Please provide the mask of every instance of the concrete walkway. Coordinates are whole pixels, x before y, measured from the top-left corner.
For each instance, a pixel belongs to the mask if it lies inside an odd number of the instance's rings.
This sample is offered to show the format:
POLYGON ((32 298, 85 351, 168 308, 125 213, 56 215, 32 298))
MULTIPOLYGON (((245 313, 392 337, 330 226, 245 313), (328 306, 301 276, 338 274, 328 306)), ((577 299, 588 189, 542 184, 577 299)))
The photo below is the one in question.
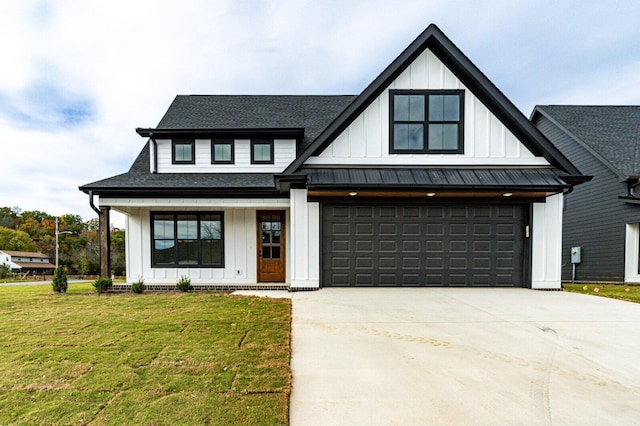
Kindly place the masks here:
POLYGON ((293 377, 290 414, 291 425, 412 425, 423 424, 524 425, 570 425, 637 424, 640 420, 640 305, 591 296, 559 292, 541 292, 519 289, 324 289, 317 292, 298 292, 293 295, 292 365, 293 377))

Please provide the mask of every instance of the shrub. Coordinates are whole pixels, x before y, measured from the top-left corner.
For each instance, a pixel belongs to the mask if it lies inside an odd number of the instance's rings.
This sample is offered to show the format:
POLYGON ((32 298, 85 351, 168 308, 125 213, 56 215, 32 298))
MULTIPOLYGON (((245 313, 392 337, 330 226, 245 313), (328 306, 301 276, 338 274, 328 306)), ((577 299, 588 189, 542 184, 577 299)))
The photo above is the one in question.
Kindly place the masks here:
POLYGON ((66 293, 68 286, 68 281, 66 271, 64 267, 60 266, 54 270, 54 275, 52 281, 52 287, 54 292, 61 293, 66 293))
POLYGON ((4 264, 0 264, 0 279, 7 278, 9 275, 10 271, 8 267, 4 264))
POLYGON ((112 287, 113 284, 111 279, 110 278, 100 277, 93 282, 94 287, 98 293, 103 293, 105 292, 112 287))
POLYGON ((142 293, 145 291, 146 287, 144 284, 144 280, 143 279, 139 279, 139 280, 131 284, 131 291, 138 294, 142 293))
POLYGON ((183 292, 187 292, 192 290, 193 289, 190 278, 183 276, 181 276, 179 280, 177 282, 177 289, 183 292))

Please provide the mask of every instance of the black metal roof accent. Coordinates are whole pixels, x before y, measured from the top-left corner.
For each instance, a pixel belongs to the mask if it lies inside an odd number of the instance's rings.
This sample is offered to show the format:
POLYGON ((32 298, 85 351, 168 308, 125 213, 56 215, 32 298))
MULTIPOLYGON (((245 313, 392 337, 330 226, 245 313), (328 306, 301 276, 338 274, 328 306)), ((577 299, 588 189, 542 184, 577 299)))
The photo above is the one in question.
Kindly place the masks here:
POLYGON ((387 189, 401 188, 406 189, 480 189, 484 190, 497 189, 501 190, 508 189, 524 191, 558 190, 567 189, 572 186, 563 179, 563 171, 556 168, 504 168, 498 169, 488 168, 349 168, 305 168, 296 173, 307 175, 307 188, 312 189, 344 187, 371 188, 383 187, 387 189))
POLYGON ((506 97, 443 33, 435 24, 431 24, 351 103, 342 112, 313 142, 296 160, 291 163, 283 173, 288 174, 295 172, 310 156, 319 154, 391 84, 425 49, 429 48, 485 106, 521 141, 536 155, 541 155, 553 165, 563 170, 570 175, 581 175, 578 170, 506 97))
POLYGON ((567 105, 539 105, 534 108, 531 119, 534 124, 538 115, 544 116, 570 137, 590 152, 623 180, 629 177, 640 177, 640 106, 589 106, 567 105))

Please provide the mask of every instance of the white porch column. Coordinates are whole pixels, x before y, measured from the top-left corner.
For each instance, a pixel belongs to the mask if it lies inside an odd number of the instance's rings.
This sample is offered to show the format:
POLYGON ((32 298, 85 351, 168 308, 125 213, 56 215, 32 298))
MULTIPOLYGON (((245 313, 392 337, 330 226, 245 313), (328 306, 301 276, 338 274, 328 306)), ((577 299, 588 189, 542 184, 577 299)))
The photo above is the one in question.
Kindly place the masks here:
POLYGON ((545 203, 533 203, 532 234, 532 289, 561 289, 562 241, 562 220, 563 194, 557 194, 547 198, 545 203))
POLYGON ((319 255, 320 245, 319 212, 319 202, 307 203, 307 189, 290 189, 291 238, 291 288, 319 288, 319 255))

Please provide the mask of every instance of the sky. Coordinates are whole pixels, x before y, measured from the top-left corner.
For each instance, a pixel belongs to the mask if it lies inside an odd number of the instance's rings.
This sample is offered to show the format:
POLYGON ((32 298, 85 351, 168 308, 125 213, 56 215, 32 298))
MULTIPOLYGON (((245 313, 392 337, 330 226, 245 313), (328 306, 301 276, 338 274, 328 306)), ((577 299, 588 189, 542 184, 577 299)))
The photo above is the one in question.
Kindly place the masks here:
MULTIPOLYGON (((89 0, 0 0, 0 200, 0 206, 43 211, 53 215, 76 214, 87 220, 97 217, 78 186, 126 172, 147 140, 135 134, 136 127, 155 127, 177 94, 358 94, 430 24, 435 23, 528 118, 536 104, 640 105, 640 5, 639 1, 507 0, 442 1, 436 0, 89 0)), ((113 225, 123 227, 124 216, 112 213, 113 225)))

